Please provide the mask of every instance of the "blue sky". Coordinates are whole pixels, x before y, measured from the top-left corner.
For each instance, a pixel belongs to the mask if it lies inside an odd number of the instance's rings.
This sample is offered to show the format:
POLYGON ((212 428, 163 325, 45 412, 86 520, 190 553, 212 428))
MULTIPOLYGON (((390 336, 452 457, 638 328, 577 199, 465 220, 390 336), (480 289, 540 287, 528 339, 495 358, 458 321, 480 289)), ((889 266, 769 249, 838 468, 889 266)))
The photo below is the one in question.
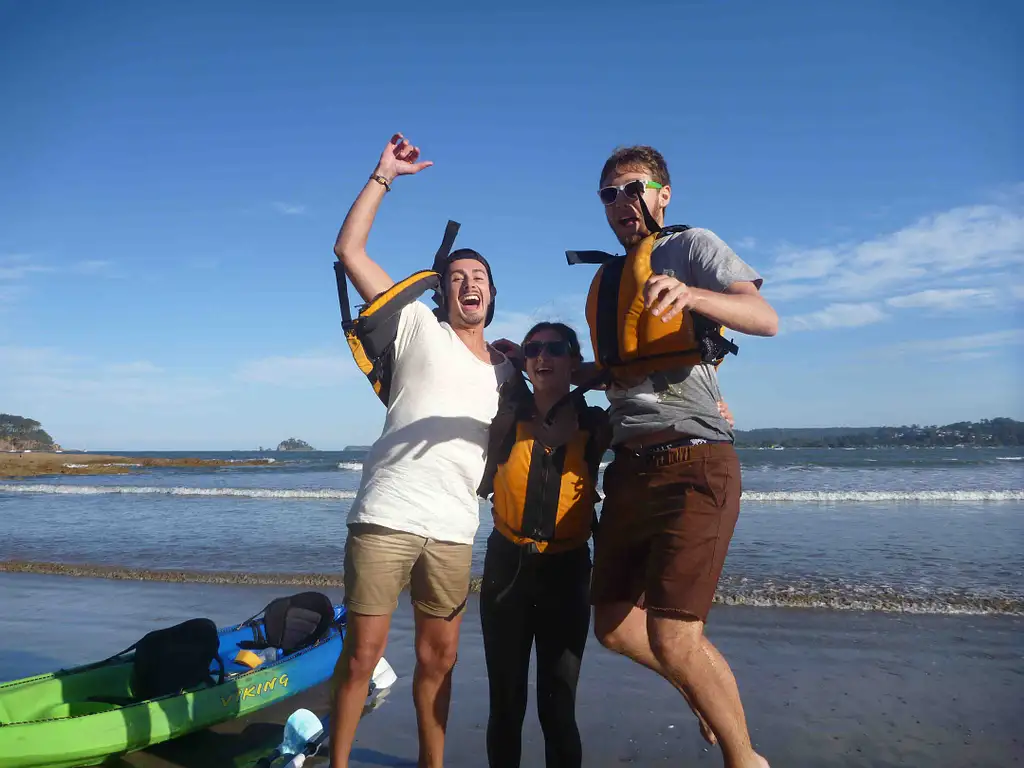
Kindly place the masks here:
POLYGON ((459 242, 482 250, 494 266, 500 296, 492 335, 518 338, 534 319, 558 317, 586 331, 581 312, 592 269, 565 265, 566 248, 616 248, 595 192, 602 161, 619 144, 652 143, 666 156, 675 185, 669 220, 713 229, 765 276, 764 294, 779 311, 783 329, 776 339, 737 338, 741 352, 721 369, 722 386, 740 427, 935 423, 1000 416, 1024 417, 1021 391, 1024 284, 1023 10, 1014 2, 800 3, 589 3, 546 10, 538 3, 494 12, 469 3, 355 12, 345 3, 0 3, 0 410, 35 417, 66 447, 97 449, 249 449, 296 435, 325 450, 374 440, 384 412, 350 358, 340 328, 330 250, 341 221, 391 133, 402 130, 436 163, 417 177, 400 179, 386 199, 368 248, 396 279, 428 265, 449 217, 463 223, 459 242))

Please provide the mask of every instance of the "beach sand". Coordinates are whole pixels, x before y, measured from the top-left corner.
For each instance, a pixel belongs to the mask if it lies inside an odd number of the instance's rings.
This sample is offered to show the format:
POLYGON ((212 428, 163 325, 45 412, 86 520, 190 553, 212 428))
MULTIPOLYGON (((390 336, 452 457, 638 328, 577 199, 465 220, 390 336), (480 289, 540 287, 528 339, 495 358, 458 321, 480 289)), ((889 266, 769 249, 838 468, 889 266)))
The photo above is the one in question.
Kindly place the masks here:
MULTIPOLYGON (((940 616, 718 606, 712 610, 707 634, 727 658, 737 676, 754 744, 776 766, 1011 766, 1024 764, 1024 738, 1019 723, 1024 707, 1024 618, 1008 616, 940 616)), ((0 579, 0 678, 9 679, 96 659, 121 650, 150 630, 199 615, 227 623, 251 616, 274 597, 299 588, 154 583, 25 574, 1 574, 0 579)), ((701 741, 694 718, 676 692, 660 678, 601 648, 592 638, 585 654, 579 690, 578 717, 584 741, 584 766, 721 765, 720 752, 701 741)), ((382 706, 361 721, 352 766, 415 766, 416 730, 410 690, 413 667, 412 614, 406 596, 395 615, 386 657, 400 677, 382 706)), ((285 717, 301 705, 325 712, 325 685, 255 716, 123 758, 120 767, 146 768, 231 766, 233 755, 275 746, 285 717)), ((445 765, 485 767, 484 736, 488 706, 477 597, 470 597, 456 670, 445 765)), ((523 767, 544 765, 533 687, 524 730, 523 767)), ((324 589, 335 601, 341 597, 338 589, 324 589)), ((306 765, 327 766, 319 758, 306 765)))
POLYGON ((1 452, 0 457, 0 477, 24 477, 62 474, 71 475, 123 474, 147 467, 200 467, 266 465, 266 459, 238 460, 202 459, 185 457, 175 458, 135 457, 95 454, 29 452, 17 453, 1 452))

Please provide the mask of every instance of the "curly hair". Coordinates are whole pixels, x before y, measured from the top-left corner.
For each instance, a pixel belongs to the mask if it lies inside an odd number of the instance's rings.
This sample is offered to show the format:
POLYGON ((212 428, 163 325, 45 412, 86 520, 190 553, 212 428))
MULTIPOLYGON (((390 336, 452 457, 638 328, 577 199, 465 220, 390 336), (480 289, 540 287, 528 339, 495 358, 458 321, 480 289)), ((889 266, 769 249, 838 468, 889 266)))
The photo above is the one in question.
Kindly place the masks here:
POLYGON ((663 185, 667 186, 671 184, 668 168, 663 156, 655 148, 644 145, 635 145, 627 147, 621 147, 615 150, 605 163, 602 169, 599 184, 603 184, 606 178, 619 169, 642 169, 650 172, 654 180, 663 185))

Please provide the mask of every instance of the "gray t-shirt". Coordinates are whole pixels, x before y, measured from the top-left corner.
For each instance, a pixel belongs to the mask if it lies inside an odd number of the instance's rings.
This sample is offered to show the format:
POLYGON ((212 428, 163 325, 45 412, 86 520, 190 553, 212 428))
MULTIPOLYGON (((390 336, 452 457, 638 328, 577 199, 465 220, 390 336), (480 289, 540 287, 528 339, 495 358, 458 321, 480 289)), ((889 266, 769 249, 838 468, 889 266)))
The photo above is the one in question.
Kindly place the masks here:
MULTIPOLYGON (((607 390, 614 443, 673 428, 679 436, 733 441, 733 432, 718 410, 717 401, 721 399, 715 367, 708 363, 656 372, 639 384, 628 388, 613 385, 607 390)), ((750 281, 760 288, 762 277, 747 264, 719 237, 708 229, 692 228, 683 232, 671 234, 657 241, 651 254, 651 267, 657 275, 670 268, 677 279, 690 286, 722 293, 733 282, 750 281)))

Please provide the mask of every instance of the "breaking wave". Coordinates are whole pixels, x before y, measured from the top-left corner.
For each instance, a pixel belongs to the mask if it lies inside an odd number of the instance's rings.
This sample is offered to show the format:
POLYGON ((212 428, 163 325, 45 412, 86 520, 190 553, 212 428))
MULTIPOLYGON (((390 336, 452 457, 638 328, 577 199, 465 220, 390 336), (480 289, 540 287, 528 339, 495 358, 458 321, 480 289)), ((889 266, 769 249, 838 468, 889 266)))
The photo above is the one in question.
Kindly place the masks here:
POLYGON ((363 463, 361 462, 343 461, 338 464, 338 469, 361 472, 363 468, 363 463))
MULTIPOLYGON (((332 489, 290 489, 175 487, 112 485, 49 484, 31 483, 0 483, 0 492, 71 495, 102 495, 106 494, 192 496, 214 497, 218 496, 281 499, 354 499, 355 491, 332 489)), ((852 503, 895 502, 989 502, 1024 501, 1024 490, 846 491, 809 491, 745 491, 742 498, 747 502, 852 503)))
POLYGON ((744 492, 742 496, 744 501, 778 502, 842 502, 921 501, 972 502, 983 501, 1024 501, 1024 490, 939 490, 933 491, 921 490, 919 491, 788 491, 744 492))
POLYGON ((269 498, 276 499, 355 499, 355 492, 335 489, 320 489, 314 490, 296 489, 225 488, 132 486, 128 485, 108 486, 0 483, 0 492, 70 495, 97 495, 112 494, 135 495, 160 495, 179 496, 269 498))

